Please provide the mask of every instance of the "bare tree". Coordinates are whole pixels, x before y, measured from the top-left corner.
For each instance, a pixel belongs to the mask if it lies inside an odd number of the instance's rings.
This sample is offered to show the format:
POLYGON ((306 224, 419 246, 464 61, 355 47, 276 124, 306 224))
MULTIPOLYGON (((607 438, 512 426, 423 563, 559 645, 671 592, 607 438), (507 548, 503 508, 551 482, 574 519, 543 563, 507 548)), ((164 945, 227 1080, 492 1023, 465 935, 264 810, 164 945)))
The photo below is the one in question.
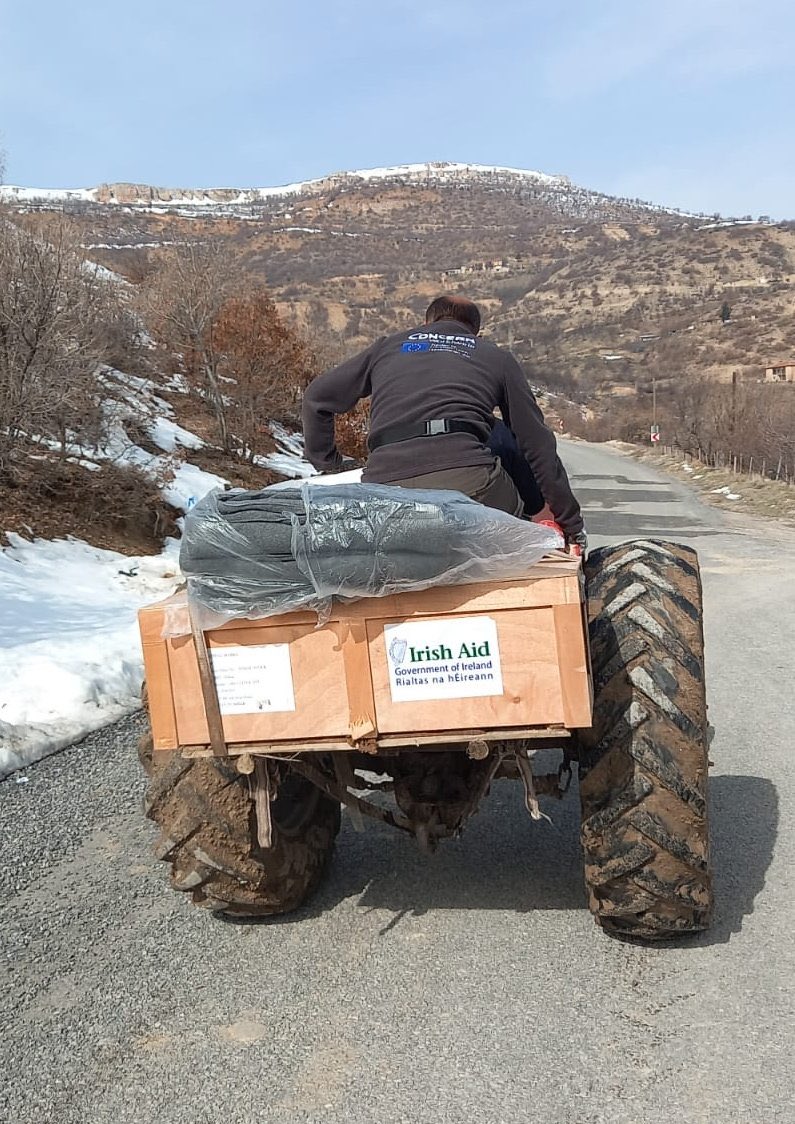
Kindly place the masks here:
POLYGON ((314 359, 305 342, 279 317, 275 304, 263 288, 257 287, 244 295, 230 298, 223 306, 213 328, 213 349, 220 374, 229 381, 228 419, 246 455, 250 457, 257 453, 264 437, 270 439, 268 421, 297 422, 300 416, 301 395, 314 372, 314 359))
POLYGON ((101 425, 102 409, 96 375, 107 354, 108 340, 104 326, 118 298, 113 285, 81 255, 78 234, 62 216, 52 216, 32 234, 0 216, 0 468, 6 467, 14 445, 23 439, 56 439, 63 457, 71 440, 98 441, 101 425))
POLYGON ((227 400, 223 389, 219 367, 220 359, 214 340, 214 327, 224 303, 241 284, 241 272, 233 251, 220 241, 187 244, 177 249, 145 281, 142 292, 143 311, 149 325, 159 341, 180 359, 185 374, 198 380, 213 412, 221 447, 227 452, 230 447, 227 400))

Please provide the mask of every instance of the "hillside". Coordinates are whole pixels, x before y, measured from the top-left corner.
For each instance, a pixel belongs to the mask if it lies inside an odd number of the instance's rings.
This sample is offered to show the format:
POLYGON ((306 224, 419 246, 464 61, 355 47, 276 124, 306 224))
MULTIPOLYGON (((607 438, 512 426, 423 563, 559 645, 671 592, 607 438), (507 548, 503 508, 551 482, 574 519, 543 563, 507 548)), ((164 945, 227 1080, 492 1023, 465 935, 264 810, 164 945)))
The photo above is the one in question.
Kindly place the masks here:
POLYGON ((500 342, 510 343, 538 381, 597 396, 686 373, 691 377, 727 380, 738 369, 742 378, 757 379, 764 364, 795 348, 792 296, 795 273, 795 226, 687 215, 633 200, 615 199, 574 185, 564 177, 471 165, 437 164, 345 173, 282 188, 191 190, 114 184, 69 193, 5 187, 4 196, 16 211, 67 210, 81 226, 87 252, 99 262, 137 281, 170 246, 189 240, 220 239, 234 246, 246 268, 266 281, 284 314, 334 353, 348 351, 419 316, 428 298, 442 289, 465 290, 486 306, 487 328, 500 342), (718 313, 725 300, 732 306, 731 323, 724 327, 718 313))
MULTIPOLYGON (((179 245, 225 246, 254 282, 266 283, 281 316, 303 334, 321 366, 357 350, 373 338, 418 320, 430 298, 445 290, 467 292, 485 308, 485 331, 516 351, 534 385, 548 388, 576 405, 560 404, 567 426, 588 436, 642 439, 653 416, 652 385, 666 420, 665 439, 737 451, 735 407, 719 434, 710 418, 728 414, 726 402, 700 399, 698 426, 692 426, 693 386, 727 387, 733 379, 756 388, 768 363, 795 355, 795 224, 694 215, 589 191, 560 176, 478 165, 426 164, 348 172, 278 188, 168 189, 130 183, 68 191, 5 187, 1 194, 18 220, 34 227, 54 211, 64 211, 77 226, 86 255, 137 284, 153 274, 179 245), (728 304, 731 316, 725 324, 720 311, 728 304)), ((755 438, 744 453, 766 456, 769 440, 755 438)), ((787 418, 795 406, 788 388, 780 391, 787 418)), ((762 412, 773 418, 778 406, 769 394, 762 412)), ((788 444, 774 454, 788 463, 795 455, 788 444)), ((749 415, 759 414, 758 403, 747 403, 749 415)))

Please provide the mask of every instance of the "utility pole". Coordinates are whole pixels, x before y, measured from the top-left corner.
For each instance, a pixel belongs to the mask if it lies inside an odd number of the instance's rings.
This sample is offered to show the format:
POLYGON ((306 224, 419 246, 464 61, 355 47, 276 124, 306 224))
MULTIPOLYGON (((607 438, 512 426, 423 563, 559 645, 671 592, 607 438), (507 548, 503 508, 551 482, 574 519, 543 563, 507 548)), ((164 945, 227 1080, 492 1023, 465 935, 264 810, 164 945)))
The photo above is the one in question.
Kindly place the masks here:
POLYGON ((650 439, 652 444, 659 444, 660 440, 660 428, 657 422, 657 396, 656 379, 652 379, 653 406, 653 418, 650 430, 650 439))
POLYGON ((738 372, 736 370, 732 372, 731 409, 731 432, 733 436, 737 428, 736 427, 737 393, 738 372))

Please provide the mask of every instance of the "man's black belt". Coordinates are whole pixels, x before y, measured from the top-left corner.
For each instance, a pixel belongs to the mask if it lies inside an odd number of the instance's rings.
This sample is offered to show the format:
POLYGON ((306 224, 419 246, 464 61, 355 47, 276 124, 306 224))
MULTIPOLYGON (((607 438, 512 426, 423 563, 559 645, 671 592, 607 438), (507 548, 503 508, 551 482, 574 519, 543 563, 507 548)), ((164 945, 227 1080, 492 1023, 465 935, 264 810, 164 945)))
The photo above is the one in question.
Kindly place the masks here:
POLYGON ((368 446, 371 451, 382 446, 423 437, 430 437, 455 433, 469 433, 485 443, 487 435, 484 431, 485 425, 457 419, 444 418, 418 423, 399 425, 388 427, 369 437, 368 446))

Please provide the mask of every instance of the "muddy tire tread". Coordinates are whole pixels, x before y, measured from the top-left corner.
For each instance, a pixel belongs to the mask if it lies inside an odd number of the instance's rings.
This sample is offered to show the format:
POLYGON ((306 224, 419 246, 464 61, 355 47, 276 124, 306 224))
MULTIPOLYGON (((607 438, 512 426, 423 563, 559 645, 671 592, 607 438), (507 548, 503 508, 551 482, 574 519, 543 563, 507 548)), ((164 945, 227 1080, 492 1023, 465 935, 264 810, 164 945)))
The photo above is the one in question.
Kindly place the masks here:
POLYGON ((310 819, 297 835, 287 835, 274 823, 274 846, 265 850, 257 842, 255 811, 247 777, 237 773, 234 763, 213 758, 185 759, 178 752, 153 754, 151 736, 147 734, 140 740, 139 757, 149 780, 144 802, 145 813, 161 830, 153 849, 156 856, 170 866, 172 888, 190 895, 195 905, 230 916, 257 917, 286 913, 298 908, 317 887, 325 871, 340 825, 340 805, 321 793, 310 819))
POLYGON ((700 580, 696 552, 679 544, 643 540, 592 551, 585 566, 589 606, 589 628, 595 690, 595 726, 580 737, 580 782, 585 873, 590 907, 601 927, 614 935, 659 941, 708 928, 712 906, 706 797, 707 749, 700 580))

